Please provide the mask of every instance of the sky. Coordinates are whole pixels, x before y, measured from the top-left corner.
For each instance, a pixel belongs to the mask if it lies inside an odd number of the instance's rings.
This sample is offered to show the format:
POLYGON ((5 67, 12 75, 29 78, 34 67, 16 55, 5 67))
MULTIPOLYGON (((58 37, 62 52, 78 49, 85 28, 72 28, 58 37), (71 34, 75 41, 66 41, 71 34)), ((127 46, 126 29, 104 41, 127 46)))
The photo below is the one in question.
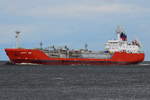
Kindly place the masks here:
POLYGON ((19 43, 21 47, 26 48, 36 48, 40 47, 41 40, 44 48, 51 45, 61 46, 68 45, 68 47, 74 49, 83 48, 86 43, 88 44, 88 48, 95 51, 104 49, 104 45, 108 40, 116 38, 115 30, 118 25, 123 27, 125 31, 128 36, 129 41, 136 39, 140 40, 142 44, 143 50, 146 55, 145 60, 150 60, 150 50, 149 46, 150 38, 150 8, 149 3, 150 5, 150 0, 0 0, 0 50, 1 48, 0 57, 1 60, 9 60, 4 51, 4 48, 15 48, 15 31, 21 31, 20 41, 19 43))

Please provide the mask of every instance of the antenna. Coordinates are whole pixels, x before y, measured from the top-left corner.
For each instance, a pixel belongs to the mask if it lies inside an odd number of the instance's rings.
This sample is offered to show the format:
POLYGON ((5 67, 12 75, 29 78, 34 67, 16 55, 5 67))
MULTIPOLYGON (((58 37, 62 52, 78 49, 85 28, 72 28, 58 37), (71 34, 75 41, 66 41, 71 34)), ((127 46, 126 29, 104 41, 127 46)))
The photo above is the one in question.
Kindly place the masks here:
POLYGON ((88 48, 88 44, 86 42, 85 46, 85 50, 89 50, 86 48, 88 48))
POLYGON ((124 32, 124 28, 121 26, 117 26, 116 33, 118 34, 122 34, 120 33, 124 32))
POLYGON ((40 45, 40 49, 43 49, 43 44, 41 40, 40 45))
POLYGON ((19 45, 20 38, 19 40, 20 36, 19 38, 20 32, 21 31, 16 31, 16 37, 15 35, 16 41, 16 48, 17 48, 21 47, 19 45))

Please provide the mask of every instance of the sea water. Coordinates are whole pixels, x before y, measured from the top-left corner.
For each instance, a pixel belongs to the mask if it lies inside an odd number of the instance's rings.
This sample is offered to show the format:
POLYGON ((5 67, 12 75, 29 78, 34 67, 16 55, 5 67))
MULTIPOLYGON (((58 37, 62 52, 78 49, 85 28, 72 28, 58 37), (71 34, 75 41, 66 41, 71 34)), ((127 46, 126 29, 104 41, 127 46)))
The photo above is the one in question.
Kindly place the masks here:
POLYGON ((123 66, 116 65, 110 66, 112 65, 106 66, 107 65, 95 66, 61 66, 39 65, 16 65, 4 64, 7 62, 1 62, 0 65, 0 100, 138 100, 148 100, 150 97, 150 67, 148 63, 144 64, 134 65, 121 65, 123 66))

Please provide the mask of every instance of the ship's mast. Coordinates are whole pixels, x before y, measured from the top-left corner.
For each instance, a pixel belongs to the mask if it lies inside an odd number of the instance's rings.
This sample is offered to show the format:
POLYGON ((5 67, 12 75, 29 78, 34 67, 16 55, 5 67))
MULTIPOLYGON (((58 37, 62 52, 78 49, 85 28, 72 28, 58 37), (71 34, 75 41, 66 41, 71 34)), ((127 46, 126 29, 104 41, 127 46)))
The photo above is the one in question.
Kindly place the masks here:
POLYGON ((116 30, 118 40, 122 40, 120 38, 120 35, 123 31, 123 27, 119 26, 118 26, 116 30))
POLYGON ((16 31, 16 37, 15 35, 16 41, 16 48, 17 48, 21 47, 19 46, 20 42, 19 44, 20 40, 20 36, 19 38, 20 32, 21 31, 16 31))
POLYGON ((40 49, 43 49, 43 44, 41 40, 40 45, 40 49))
POLYGON ((85 47, 86 52, 88 49, 88 44, 86 42, 85 47))

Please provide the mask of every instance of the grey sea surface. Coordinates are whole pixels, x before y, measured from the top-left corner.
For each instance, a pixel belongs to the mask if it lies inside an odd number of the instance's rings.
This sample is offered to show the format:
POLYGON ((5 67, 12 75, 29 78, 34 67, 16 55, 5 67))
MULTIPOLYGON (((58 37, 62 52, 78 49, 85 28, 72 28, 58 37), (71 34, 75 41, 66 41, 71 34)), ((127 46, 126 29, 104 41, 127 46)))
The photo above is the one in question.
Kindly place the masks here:
POLYGON ((6 62, 0 62, 0 100, 149 100, 150 98, 150 66, 149 62, 137 65, 114 65, 88 66, 61 66, 39 65, 14 65, 6 64, 6 62))

